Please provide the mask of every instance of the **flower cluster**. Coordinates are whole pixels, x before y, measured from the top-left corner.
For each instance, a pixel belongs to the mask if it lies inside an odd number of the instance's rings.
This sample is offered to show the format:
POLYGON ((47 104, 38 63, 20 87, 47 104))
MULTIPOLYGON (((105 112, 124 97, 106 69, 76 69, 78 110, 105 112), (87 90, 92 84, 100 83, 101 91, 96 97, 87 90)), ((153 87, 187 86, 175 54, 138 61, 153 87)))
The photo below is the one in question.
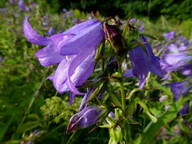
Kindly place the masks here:
MULTIPOLYGON (((190 84, 190 80, 189 80, 192 76, 192 64, 191 60, 192 58, 192 54, 189 50, 190 46, 191 46, 190 41, 186 40, 185 37, 181 36, 176 36, 176 33, 174 32, 170 32, 168 33, 164 33, 163 35, 167 41, 169 41, 177 38, 177 40, 173 43, 164 48, 164 55, 161 60, 160 63, 162 67, 163 70, 167 72, 167 76, 165 76, 165 79, 167 79, 171 80, 171 76, 170 73, 180 71, 181 74, 185 76, 187 76, 188 80, 183 81, 179 82, 173 82, 168 84, 167 86, 170 86, 172 91, 174 95, 174 101, 176 101, 181 97, 179 96, 184 96, 188 94, 188 92, 192 89, 192 85, 190 84)), ((187 113, 188 107, 188 103, 186 103, 183 108, 180 112, 180 114, 184 114, 187 113)))
MULTIPOLYGON (((132 23, 135 19, 128 21, 127 25, 131 31, 130 33, 122 32, 121 23, 114 18, 113 17, 114 23, 110 23, 110 18, 102 22, 101 20, 95 19, 87 20, 75 25, 64 32, 54 34, 54 28, 49 29, 49 36, 42 36, 36 33, 28 21, 29 17, 28 15, 25 19, 23 28, 26 39, 30 42, 37 45, 45 45, 45 47, 37 52, 35 54, 42 66, 48 66, 58 64, 58 66, 53 75, 49 76, 48 79, 52 81, 55 88, 58 92, 62 94, 68 91, 70 92, 70 98, 69 105, 73 102, 75 95, 85 95, 79 108, 79 112, 71 118, 66 132, 70 132, 79 128, 84 128, 94 124, 102 119, 109 117, 114 120, 110 115, 115 108, 119 108, 123 111, 122 114, 126 114, 125 101, 125 91, 121 89, 122 99, 119 103, 119 98, 111 92, 109 85, 111 84, 111 80, 119 81, 121 86, 126 77, 137 77, 139 81, 139 89, 143 88, 145 85, 147 76, 149 72, 153 73, 161 78, 167 73, 180 69, 182 74, 191 76, 191 63, 187 63, 192 57, 191 55, 187 53, 187 46, 190 44, 181 37, 175 43, 168 46, 164 51, 162 60, 154 54, 151 46, 148 41, 147 36, 152 37, 144 33, 143 23, 139 21, 141 28, 137 30, 132 23), (91 80, 88 80, 94 71, 94 70, 98 65, 101 60, 102 65, 102 71, 91 80), (111 97, 110 106, 105 105, 102 98, 106 91, 111 97), (123 65, 126 65, 125 61, 129 58, 132 68, 122 70, 123 65), (94 99, 101 105, 99 106, 92 106, 88 103, 94 99), (87 87, 87 93, 80 92, 78 88, 82 86, 87 87), (102 40, 103 40, 102 46, 98 47, 102 40), (107 57, 107 63, 102 59, 107 57), (128 40, 130 36, 132 40, 128 40), (108 45, 106 44, 108 40, 108 45)), ((192 87, 186 80, 182 82, 170 83, 171 89, 175 96, 175 102, 179 99, 180 95, 186 95, 192 87), (178 89, 184 89, 181 91, 178 89)), ((174 38, 175 33, 164 34, 168 41, 174 38)), ((185 106, 181 113, 183 113, 187 111, 185 106)), ((64 9, 63 10, 66 14, 70 13, 65 9, 64 9)), ((150 112, 148 113, 151 117, 150 112)))

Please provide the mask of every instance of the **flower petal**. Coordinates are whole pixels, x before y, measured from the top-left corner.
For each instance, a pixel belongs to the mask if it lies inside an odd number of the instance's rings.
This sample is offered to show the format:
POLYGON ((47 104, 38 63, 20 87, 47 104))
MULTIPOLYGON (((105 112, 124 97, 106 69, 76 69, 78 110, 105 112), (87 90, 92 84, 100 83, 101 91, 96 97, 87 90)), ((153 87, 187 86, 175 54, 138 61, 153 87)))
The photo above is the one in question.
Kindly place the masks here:
POLYGON ((65 90, 61 90, 61 87, 63 87, 63 85, 67 85, 65 83, 67 80, 67 75, 71 61, 69 61, 65 59, 64 58, 58 66, 56 70, 52 79, 53 79, 53 82, 54 86, 59 93, 63 93, 67 91, 67 86, 65 90))
POLYGON ((98 22, 93 25, 88 27, 72 38, 64 45, 59 49, 61 49, 60 51, 61 55, 71 55, 76 54, 80 51, 84 51, 87 49, 85 48, 93 47, 97 47, 103 38, 104 33, 103 32, 101 28, 102 23, 98 22))
POLYGON ((100 115, 105 111, 103 110, 98 107, 94 106, 89 106, 91 107, 87 107, 78 113, 76 114, 72 117, 71 118, 69 124, 67 128, 67 132, 70 132, 77 129, 81 128, 85 128, 96 123, 99 119, 98 119, 100 115))
MULTIPOLYGON (((94 49, 95 48, 90 48, 88 49, 86 50, 88 51, 83 51, 78 54, 72 61, 70 65, 69 70, 67 76, 67 85, 71 92, 74 92, 72 93, 82 95, 86 94, 84 93, 79 92, 75 86, 77 85, 77 82, 79 82, 79 84, 84 82, 91 74, 91 73, 92 72, 88 71, 88 74, 86 74, 87 70, 89 70, 89 67, 91 66, 87 66, 87 69, 86 69, 82 71, 78 72, 77 70, 75 74, 75 71, 81 64, 82 66, 85 61, 86 63, 86 59, 90 60, 91 62, 90 58, 93 58, 92 62, 94 59, 93 55, 95 54, 94 49), (85 76, 85 78, 81 77, 78 77, 84 74, 85 76), (74 83, 75 78, 76 80, 74 83), (73 76, 73 79, 70 78, 72 78, 73 76), (77 76, 77 80, 76 78, 77 76), (79 73, 81 74, 78 74, 79 73), (74 73, 74 76, 73 75, 74 73)), ((88 63, 89 65, 92 63, 88 63)))
POLYGON ((88 20, 79 24, 77 24, 70 28, 64 32, 62 33, 64 34, 73 33, 74 34, 78 34, 85 30, 87 27, 94 25, 94 24, 100 22, 97 20, 88 20))
POLYGON ((173 71, 175 71, 180 68, 184 66, 188 61, 192 59, 192 56, 188 55, 184 53, 169 53, 171 54, 166 54, 161 60, 161 65, 164 70, 168 72, 173 71))
POLYGON ((31 16, 29 15, 25 18, 24 23, 24 27, 23 25, 24 33, 24 34, 27 40, 32 43, 34 44, 41 45, 47 45, 51 43, 52 41, 47 37, 46 37, 41 36, 35 32, 31 26, 28 21, 28 18, 31 16))
POLYGON ((35 53, 35 55, 38 59, 41 65, 43 66, 47 66, 52 65, 58 63, 59 63, 67 56, 63 56, 59 55, 57 51, 56 50, 56 46, 53 44, 51 44, 35 53))
POLYGON ((40 50, 35 54, 41 64, 41 65, 46 66, 52 65, 60 62, 67 57, 65 56, 63 56, 59 54, 59 50, 58 45, 66 43, 72 36, 73 38, 73 35, 67 35, 60 33, 55 35, 54 35, 50 37, 50 38, 53 42, 46 47, 40 50))

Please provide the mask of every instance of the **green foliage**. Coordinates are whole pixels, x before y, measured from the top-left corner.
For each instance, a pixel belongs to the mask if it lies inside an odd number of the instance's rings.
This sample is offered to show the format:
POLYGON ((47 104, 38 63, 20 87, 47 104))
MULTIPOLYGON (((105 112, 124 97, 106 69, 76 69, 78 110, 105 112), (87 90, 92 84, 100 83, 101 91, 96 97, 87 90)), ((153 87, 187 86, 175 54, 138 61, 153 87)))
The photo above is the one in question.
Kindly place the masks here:
POLYGON ((75 100, 73 105, 68 105, 68 102, 67 102, 69 99, 62 100, 60 97, 55 96, 51 98, 47 98, 45 101, 45 104, 40 108, 42 112, 42 113, 46 119, 52 123, 56 123, 56 124, 60 122, 61 121, 67 125, 71 116, 75 113, 77 113, 78 108, 80 104, 80 99, 77 99, 75 100))

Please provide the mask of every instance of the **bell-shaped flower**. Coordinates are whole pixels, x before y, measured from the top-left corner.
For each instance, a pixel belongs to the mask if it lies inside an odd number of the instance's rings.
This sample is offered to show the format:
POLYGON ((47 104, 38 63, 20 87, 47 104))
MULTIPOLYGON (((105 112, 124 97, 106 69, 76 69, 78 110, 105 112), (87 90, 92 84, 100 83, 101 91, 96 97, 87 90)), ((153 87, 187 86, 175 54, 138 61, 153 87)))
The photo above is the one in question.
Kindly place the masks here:
POLYGON ((50 27, 49 31, 48 29, 48 34, 49 36, 53 35, 55 31, 53 27, 50 27))
POLYGON ((192 62, 187 64, 180 70, 181 74, 191 77, 192 77, 192 62))
POLYGON ((166 71, 167 72, 175 71, 179 69, 180 68, 181 68, 186 65, 186 63, 192 59, 192 56, 185 53, 169 53, 171 54, 166 54, 161 60, 160 62, 162 69, 166 71))
POLYGON ((105 110, 98 108, 100 107, 93 106, 88 107, 84 108, 84 109, 73 116, 71 118, 69 124, 67 128, 67 132, 72 132, 70 131, 76 130, 80 128, 85 128, 90 126, 94 124, 99 121, 99 117, 104 111, 105 110))
POLYGON ((145 47, 147 52, 144 51, 141 46, 137 46, 137 47, 129 51, 129 54, 132 65, 132 69, 131 70, 127 70, 124 75, 126 77, 134 76, 138 77, 139 81, 139 88, 142 88, 144 85, 146 81, 146 78, 148 74, 148 72, 151 72, 161 77, 162 77, 163 73, 163 71, 161 70, 159 61, 160 59, 154 55, 154 54, 151 47, 147 41, 144 36, 140 36, 143 42, 146 42, 145 47))
POLYGON ((35 54, 42 66, 47 66, 52 65, 58 63, 60 63, 54 75, 48 78, 53 81, 55 88, 61 93, 68 91, 70 91, 75 94, 83 94, 78 91, 76 87, 82 85, 89 77, 93 73, 93 68, 95 52, 96 47, 100 44, 104 34, 101 28, 102 24, 99 20, 89 20, 76 25, 65 31, 66 32, 56 34, 49 37, 44 37, 36 33, 34 29, 31 26, 28 21, 29 16, 27 16, 24 22, 24 28, 23 26, 25 36, 29 42, 38 45, 45 45, 46 47, 40 50, 35 54))
POLYGON ((19 0, 18 5, 20 8, 21 9, 19 10, 30 11, 29 7, 25 5, 24 0, 19 0))
MULTIPOLYGON (((182 96, 183 96, 187 95, 192 88, 192 85, 190 85, 189 86, 188 81, 184 81, 180 82, 174 82, 167 85, 171 87, 171 90, 174 95, 174 101, 176 101, 182 96)), ((188 113, 187 112, 188 108, 188 103, 186 103, 179 113, 182 114, 188 113)))

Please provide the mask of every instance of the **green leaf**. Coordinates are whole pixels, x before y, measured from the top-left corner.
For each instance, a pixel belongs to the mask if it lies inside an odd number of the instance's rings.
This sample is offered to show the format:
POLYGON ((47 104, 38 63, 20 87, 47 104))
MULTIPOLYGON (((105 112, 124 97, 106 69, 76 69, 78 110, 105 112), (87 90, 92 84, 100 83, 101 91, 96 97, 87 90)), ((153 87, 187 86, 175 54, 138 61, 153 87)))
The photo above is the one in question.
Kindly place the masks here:
POLYGON ((172 97, 173 99, 173 94, 170 89, 169 87, 163 86, 161 84, 154 80, 151 80, 152 85, 156 87, 158 89, 164 92, 168 95, 172 97))
POLYGON ((158 134, 157 133, 161 127, 166 125, 175 118, 176 118, 177 114, 179 111, 183 106, 184 102, 183 98, 180 98, 177 102, 173 103, 173 105, 160 117, 158 119, 156 123, 149 123, 147 127, 145 128, 144 132, 140 141, 140 144, 148 144, 153 143, 153 141, 154 137, 158 134))
POLYGON ((143 46, 146 42, 132 42, 128 44, 128 50, 131 50, 139 46, 143 46))
POLYGON ((37 121, 29 121, 31 122, 27 122, 22 125, 22 127, 20 127, 18 131, 21 132, 25 132, 33 129, 41 125, 42 124, 37 121))
POLYGON ((7 123, 0 122, 0 140, 1 142, 8 128, 12 121, 12 119, 11 117, 7 123))
POLYGON ((139 98, 137 98, 135 99, 136 103, 137 103, 145 110, 147 114, 154 123, 158 122, 157 121, 157 118, 154 116, 153 115, 151 111, 149 109, 146 104, 142 102, 139 98))
POLYGON ((149 34, 145 33, 139 33, 139 35, 145 36, 153 39, 158 40, 157 38, 149 34))

